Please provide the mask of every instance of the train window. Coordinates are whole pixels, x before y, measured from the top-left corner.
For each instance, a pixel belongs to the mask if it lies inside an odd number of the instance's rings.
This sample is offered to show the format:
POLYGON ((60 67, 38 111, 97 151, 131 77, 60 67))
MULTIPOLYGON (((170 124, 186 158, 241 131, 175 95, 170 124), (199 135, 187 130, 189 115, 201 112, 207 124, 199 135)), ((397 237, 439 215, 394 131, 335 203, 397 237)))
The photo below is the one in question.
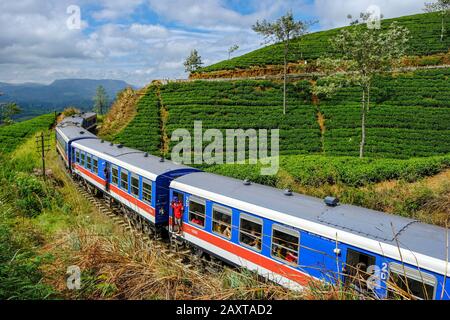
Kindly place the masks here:
POLYGON ((111 176, 111 183, 117 186, 118 186, 118 168, 116 166, 112 166, 111 173, 112 173, 111 176))
POLYGON ((96 157, 92 157, 92 168, 93 172, 98 173, 98 158, 96 157))
POLYGON ((77 149, 75 154, 76 156, 75 161, 76 163, 80 163, 80 153, 77 149))
POLYGON ((205 202, 206 201, 192 197, 189 200, 189 221, 201 227, 204 227, 205 223, 206 211, 206 207, 205 202))
POLYGON ((83 166, 85 165, 85 155, 86 154, 82 153, 80 155, 80 165, 83 166))
POLYGON ((367 290, 367 280, 370 276, 368 268, 376 264, 375 256, 369 255, 352 249, 347 249, 346 272, 345 282, 356 287, 360 290, 367 290))
POLYGON ((291 264, 298 265, 299 241, 299 232, 295 230, 276 225, 273 225, 272 232, 272 257, 282 260, 291 264))
POLYGON ((391 263, 389 266, 388 298, 406 298, 413 297, 422 300, 430 300, 434 299, 436 286, 436 278, 429 274, 421 272, 418 270, 407 267, 397 263, 391 263))
POLYGON ((128 191, 128 173, 127 171, 122 169, 121 172, 121 185, 120 183, 121 188, 128 191))
POLYGON ((261 251, 262 243, 262 220, 247 215, 241 214, 240 221, 239 238, 239 242, 244 245, 252 248, 256 250, 261 251))
POLYGON ((212 220, 212 229, 213 233, 215 233, 225 237, 229 239, 231 238, 232 223, 232 210, 215 204, 213 205, 212 220))
POLYGON ((91 156, 90 154, 86 154, 86 168, 90 170, 92 169, 91 156))
POLYGON ((143 178, 142 189, 142 195, 143 201, 147 202, 147 203, 151 204, 152 194, 152 182, 148 180, 144 179, 143 178))
POLYGON ((132 175, 131 180, 131 192, 134 196, 138 197, 139 195, 139 177, 132 175))

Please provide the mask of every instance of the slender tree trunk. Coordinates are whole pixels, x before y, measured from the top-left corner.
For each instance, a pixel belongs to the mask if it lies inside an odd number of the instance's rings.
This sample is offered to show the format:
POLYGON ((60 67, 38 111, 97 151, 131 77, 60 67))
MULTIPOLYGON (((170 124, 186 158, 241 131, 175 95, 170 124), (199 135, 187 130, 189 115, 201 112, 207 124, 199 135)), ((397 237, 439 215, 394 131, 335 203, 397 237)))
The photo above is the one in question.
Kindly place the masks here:
POLYGON ((361 125, 361 133, 360 152, 360 158, 363 158, 364 156, 364 151, 366 136, 365 119, 366 121, 366 90, 365 86, 363 86, 362 105, 362 110, 361 108, 362 113, 361 120, 362 118, 361 125))
POLYGON ((286 115, 286 92, 287 74, 287 60, 288 48, 288 44, 289 43, 285 44, 284 57, 284 74, 283 93, 283 114, 286 115))
POLYGON ((367 112, 371 111, 370 110, 370 88, 371 90, 370 84, 367 89, 367 101, 366 99, 367 103, 367 112))
POLYGON ((444 38, 445 28, 445 17, 446 16, 442 15, 441 24, 441 42, 442 42, 444 38))

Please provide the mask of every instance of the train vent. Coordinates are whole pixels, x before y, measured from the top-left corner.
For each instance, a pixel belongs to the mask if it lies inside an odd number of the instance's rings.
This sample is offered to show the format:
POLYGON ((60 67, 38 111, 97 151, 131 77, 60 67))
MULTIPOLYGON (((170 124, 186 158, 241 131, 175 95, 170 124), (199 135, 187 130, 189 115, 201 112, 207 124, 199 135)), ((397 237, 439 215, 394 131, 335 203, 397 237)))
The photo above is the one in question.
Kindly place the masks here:
POLYGON ((161 162, 165 162, 165 161, 164 157, 161 157, 159 161, 159 162, 163 163, 161 162))
POLYGON ((339 199, 335 197, 330 196, 326 196, 328 197, 325 197, 324 201, 326 205, 331 207, 335 207, 339 205, 339 199))
POLYGON ((292 190, 288 189, 284 190, 284 195, 288 196, 292 196, 293 194, 292 190))
POLYGON ((80 133, 82 136, 85 132, 84 131, 80 131, 80 133))
POLYGON ((251 185, 251 181, 248 179, 244 179, 243 184, 247 186, 251 185))
POLYGON ((144 152, 144 157, 147 158, 149 157, 149 155, 147 151, 145 154, 144 152))
POLYGON ((120 149, 124 147, 123 144, 119 144, 117 147, 120 149))

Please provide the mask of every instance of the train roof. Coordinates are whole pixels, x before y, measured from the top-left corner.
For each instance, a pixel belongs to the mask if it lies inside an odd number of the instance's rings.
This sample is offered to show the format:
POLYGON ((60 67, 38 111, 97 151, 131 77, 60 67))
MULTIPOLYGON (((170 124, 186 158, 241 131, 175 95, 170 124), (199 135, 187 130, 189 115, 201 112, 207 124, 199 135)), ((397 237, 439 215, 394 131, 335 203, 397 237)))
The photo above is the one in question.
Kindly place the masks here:
POLYGON ((80 140, 73 144, 76 147, 88 152, 113 164, 115 164, 149 179, 154 180, 159 176, 173 172, 183 170, 188 172, 199 171, 187 166, 175 164, 175 163, 169 160, 165 160, 162 162, 160 158, 138 150, 125 147, 119 147, 120 145, 115 144, 111 145, 111 143, 106 141, 89 139, 90 140, 80 140))
POLYGON ((64 122, 66 123, 62 123, 58 124, 57 129, 58 131, 66 141, 66 142, 71 141, 75 139, 88 139, 86 138, 94 139, 98 139, 97 136, 88 131, 82 127, 78 125, 70 123, 71 122, 64 122))
MULTIPOLYGON (((214 174, 200 172, 183 176, 173 180, 170 187, 202 197, 251 213, 282 223, 321 235, 331 239, 354 244, 366 245, 368 250, 379 252, 381 247, 380 242, 395 248, 386 249, 384 253, 390 253, 398 257, 398 246, 409 252, 413 252, 441 260, 446 260, 446 230, 440 227, 421 223, 415 220, 351 205, 339 205, 335 207, 328 206, 320 199, 295 193, 287 197, 282 190, 258 184, 247 185, 239 180, 214 174)), ((415 266, 417 257, 411 258, 415 266)))
POLYGON ((96 117, 98 115, 94 112, 84 112, 80 114, 81 117, 85 119, 92 118, 92 117, 96 117))

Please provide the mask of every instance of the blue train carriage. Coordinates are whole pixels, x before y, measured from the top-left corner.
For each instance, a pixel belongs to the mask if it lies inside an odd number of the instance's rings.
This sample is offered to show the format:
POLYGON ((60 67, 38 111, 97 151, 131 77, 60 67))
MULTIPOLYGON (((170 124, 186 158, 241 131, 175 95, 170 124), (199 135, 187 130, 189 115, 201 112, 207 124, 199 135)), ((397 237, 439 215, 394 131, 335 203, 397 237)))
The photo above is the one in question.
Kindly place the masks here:
POLYGON ((94 112, 83 112, 79 115, 82 119, 82 127, 89 131, 94 133, 96 131, 97 123, 97 114, 94 112))
POLYGON ((63 160, 65 164, 66 168, 71 169, 72 165, 71 160, 72 159, 71 150, 70 146, 72 142, 84 139, 98 139, 95 135, 87 131, 76 122, 71 122, 67 117, 68 120, 64 121, 57 125, 55 130, 56 142, 56 149, 59 154, 63 160))
POLYGON ((73 148, 73 160, 75 173, 97 190, 103 193, 113 201, 121 206, 130 217, 140 223, 145 222, 151 226, 164 227, 168 225, 169 199, 169 184, 174 178, 199 170, 181 165, 177 165, 170 161, 161 159, 144 152, 100 140, 91 139, 78 141, 72 144, 73 148))
MULTIPOLYGON (((446 230, 440 227, 424 224, 417 221, 358 207, 339 204, 333 201, 325 202, 319 199, 273 188, 207 173, 193 173, 171 181, 171 199, 176 196, 184 202, 183 228, 180 237, 189 244, 232 264, 250 269, 271 280, 293 289, 301 289, 314 279, 334 284, 349 285, 362 293, 367 293, 379 298, 406 296, 422 299, 449 299, 450 287, 446 279, 450 274, 447 261, 446 230)), ((175 233, 171 222, 170 231, 175 233)))

